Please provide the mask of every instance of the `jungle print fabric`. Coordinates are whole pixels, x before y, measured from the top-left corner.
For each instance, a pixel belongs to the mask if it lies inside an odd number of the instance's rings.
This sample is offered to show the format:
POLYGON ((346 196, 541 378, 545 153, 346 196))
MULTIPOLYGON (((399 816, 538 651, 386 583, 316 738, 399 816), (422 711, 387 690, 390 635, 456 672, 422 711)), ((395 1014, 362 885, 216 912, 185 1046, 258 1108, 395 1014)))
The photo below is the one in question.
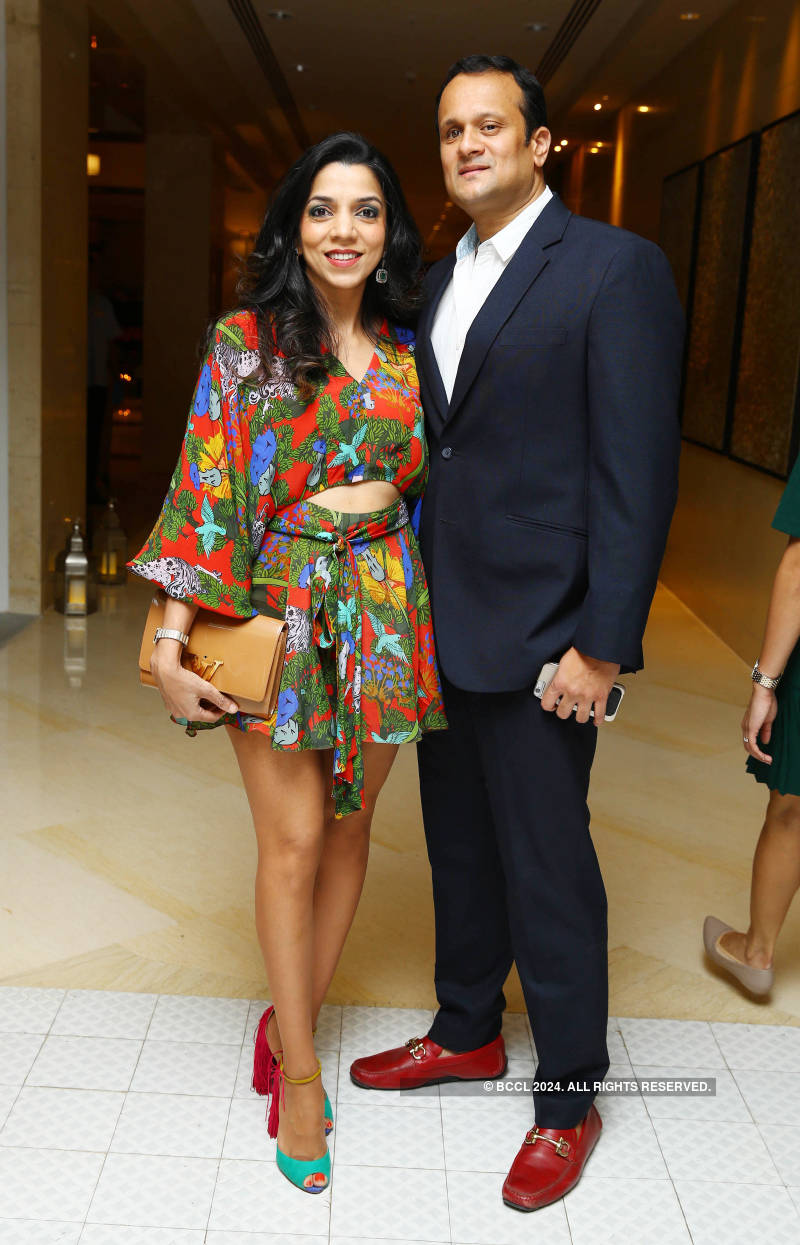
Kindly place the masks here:
POLYGON ((213 345, 198 378, 180 456, 157 525, 129 569, 161 586, 169 595, 238 618, 260 612, 288 620, 289 640, 277 715, 269 720, 226 714, 215 723, 189 723, 189 731, 227 723, 269 734, 273 747, 289 750, 326 747, 334 749, 334 792, 337 816, 363 807, 362 738, 399 744, 446 725, 435 661, 427 586, 415 536, 427 469, 427 456, 411 332, 385 326, 364 380, 356 382, 336 359, 310 402, 301 402, 280 357, 268 378, 261 376, 254 314, 242 311, 216 325, 213 345), (341 516, 308 503, 315 495, 333 486, 373 479, 392 481, 403 496, 394 506, 375 515, 341 516))

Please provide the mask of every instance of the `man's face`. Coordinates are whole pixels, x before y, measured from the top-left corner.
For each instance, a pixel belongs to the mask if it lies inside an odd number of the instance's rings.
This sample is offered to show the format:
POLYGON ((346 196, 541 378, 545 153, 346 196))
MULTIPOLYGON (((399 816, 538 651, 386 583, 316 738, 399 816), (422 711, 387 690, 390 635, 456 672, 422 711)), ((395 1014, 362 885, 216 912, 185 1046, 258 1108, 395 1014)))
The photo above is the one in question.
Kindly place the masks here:
POLYGON ((549 148, 550 134, 543 126, 525 143, 525 123, 520 106, 523 99, 521 90, 511 74, 491 71, 480 74, 458 74, 445 88, 438 108, 440 153, 448 197, 471 216, 513 209, 529 200, 534 192, 539 169, 543 166, 549 148))

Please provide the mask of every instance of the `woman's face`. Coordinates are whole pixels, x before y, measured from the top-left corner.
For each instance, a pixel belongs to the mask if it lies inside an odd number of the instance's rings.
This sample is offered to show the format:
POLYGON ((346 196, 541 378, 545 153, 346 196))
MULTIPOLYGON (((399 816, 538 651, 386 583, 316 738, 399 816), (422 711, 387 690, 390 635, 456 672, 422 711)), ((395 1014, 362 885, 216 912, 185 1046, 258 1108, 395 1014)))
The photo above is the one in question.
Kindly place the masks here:
POLYGON ((323 297, 362 288, 381 260, 385 247, 387 227, 385 201, 377 179, 366 165, 330 163, 317 174, 301 219, 298 246, 305 262, 307 275, 323 297))

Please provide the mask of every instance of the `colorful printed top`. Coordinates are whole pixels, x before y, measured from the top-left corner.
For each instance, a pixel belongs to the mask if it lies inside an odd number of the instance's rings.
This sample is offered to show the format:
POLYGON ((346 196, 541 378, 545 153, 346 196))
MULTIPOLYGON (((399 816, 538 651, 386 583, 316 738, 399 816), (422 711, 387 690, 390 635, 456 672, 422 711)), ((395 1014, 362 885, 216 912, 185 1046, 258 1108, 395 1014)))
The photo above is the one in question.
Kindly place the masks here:
MULTIPOLYGON (((277 512, 334 486, 369 480, 391 481, 407 499, 415 534, 418 530, 419 508, 427 474, 427 455, 411 330, 384 328, 365 377, 357 383, 337 359, 311 402, 301 400, 279 355, 267 380, 259 380, 260 361, 255 313, 243 310, 217 324, 212 347, 198 379, 182 449, 161 515, 144 548, 130 564, 132 570, 162 586, 169 595, 233 616, 251 616, 256 611, 251 600, 251 572, 271 519, 277 512)), ((278 601, 267 611, 282 614, 278 601)))
POLYGON ((272 615, 288 621, 287 653, 276 716, 268 721, 236 712, 209 724, 189 723, 190 732, 227 723, 269 734, 274 749, 333 748, 334 794, 337 817, 363 808, 363 739, 399 744, 446 725, 435 655, 427 586, 415 534, 428 466, 411 332, 385 326, 365 377, 357 383, 336 359, 310 401, 301 401, 280 357, 267 380, 261 379, 255 316, 243 311, 219 323, 196 388, 181 453, 162 512, 146 545, 128 566, 175 597, 233 616, 272 615), (367 480, 391 481, 402 494, 391 507, 370 515, 343 515, 314 505, 310 499, 330 487, 367 480))

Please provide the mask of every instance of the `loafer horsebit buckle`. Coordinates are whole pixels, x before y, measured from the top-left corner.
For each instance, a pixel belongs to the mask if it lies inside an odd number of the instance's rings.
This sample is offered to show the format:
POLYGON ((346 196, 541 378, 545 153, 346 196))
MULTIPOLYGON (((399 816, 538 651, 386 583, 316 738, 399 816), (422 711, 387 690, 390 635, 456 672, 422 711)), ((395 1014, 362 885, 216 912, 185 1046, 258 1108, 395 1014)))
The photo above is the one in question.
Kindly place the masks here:
POLYGON ((562 1157, 568 1158, 571 1151, 570 1143, 564 1138, 560 1136, 557 1141, 541 1133, 538 1128, 534 1127, 526 1136, 524 1144, 533 1145, 539 1140, 545 1141, 554 1146, 556 1153, 562 1157))
POLYGON ((424 1040, 421 1038, 413 1038, 408 1040, 405 1044, 413 1058, 418 1061, 425 1057, 428 1053, 424 1045, 424 1040))

